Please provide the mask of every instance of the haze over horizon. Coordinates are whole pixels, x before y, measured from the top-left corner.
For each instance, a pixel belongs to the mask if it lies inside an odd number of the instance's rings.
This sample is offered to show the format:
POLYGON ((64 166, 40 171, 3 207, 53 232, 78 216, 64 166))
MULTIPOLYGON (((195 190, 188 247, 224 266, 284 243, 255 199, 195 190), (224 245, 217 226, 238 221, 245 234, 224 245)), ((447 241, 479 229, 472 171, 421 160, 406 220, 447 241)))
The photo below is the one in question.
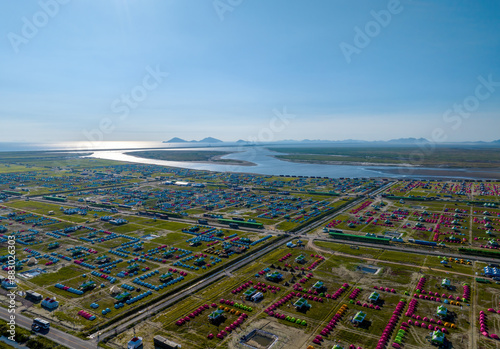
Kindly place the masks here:
POLYGON ((256 1, 115 0, 111 1, 41 0, 36 2, 6 2, 1 5, 0 28, 3 38, 0 43, 0 142, 106 141, 165 141, 176 136, 188 140, 212 137, 228 141, 264 141, 315 139, 335 140, 354 139, 371 141, 410 137, 449 142, 496 140, 500 138, 500 67, 498 60, 500 49, 500 2, 446 2, 398 0, 342 2, 319 0, 314 3, 296 0, 256 1))

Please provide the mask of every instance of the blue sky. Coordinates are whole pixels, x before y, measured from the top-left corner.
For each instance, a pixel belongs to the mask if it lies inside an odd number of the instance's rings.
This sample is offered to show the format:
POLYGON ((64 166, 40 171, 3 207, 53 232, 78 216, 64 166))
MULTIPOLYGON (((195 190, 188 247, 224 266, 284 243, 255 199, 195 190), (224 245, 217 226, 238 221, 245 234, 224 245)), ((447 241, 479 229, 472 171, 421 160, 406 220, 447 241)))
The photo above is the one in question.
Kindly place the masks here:
POLYGON ((176 136, 192 140, 212 136, 225 140, 340 139, 380 140, 403 137, 423 137, 449 141, 492 140, 500 138, 500 20, 500 3, 496 1, 322 0, 43 0, 39 1, 3 1, 0 8, 0 141, 161 141, 176 136), (275 110, 295 115, 284 122, 276 116, 275 110))

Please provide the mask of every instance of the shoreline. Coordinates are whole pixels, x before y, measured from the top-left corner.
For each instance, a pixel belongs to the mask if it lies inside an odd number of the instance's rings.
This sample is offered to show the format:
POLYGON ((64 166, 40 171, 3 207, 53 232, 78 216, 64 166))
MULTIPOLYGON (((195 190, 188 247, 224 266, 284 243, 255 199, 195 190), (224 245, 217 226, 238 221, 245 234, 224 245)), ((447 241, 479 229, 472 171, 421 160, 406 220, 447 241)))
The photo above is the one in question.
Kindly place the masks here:
POLYGON ((434 169, 413 167, 409 167, 404 169, 395 169, 373 168, 376 172, 391 174, 399 174, 402 176, 410 176, 441 177, 452 178, 461 179, 459 178, 468 179, 491 179, 496 180, 500 179, 500 170, 496 170, 476 169, 478 170, 470 169, 462 169, 464 170, 447 168, 439 169, 434 169))
POLYGON ((368 162, 346 161, 330 161, 308 160, 295 160, 280 158, 275 155, 271 157, 273 157, 280 161, 284 161, 294 163, 299 163, 317 165, 315 164, 324 165, 331 165, 354 166, 381 166, 404 167, 409 167, 414 168, 423 167, 420 165, 414 165, 407 163, 396 164, 392 163, 374 163, 368 162))
POLYGON ((134 155, 134 151, 132 152, 125 152, 122 154, 132 156, 141 159, 158 160, 162 161, 181 162, 199 164, 227 165, 236 166, 243 166, 248 167, 257 166, 257 164, 250 162, 242 160, 226 159, 222 159, 222 157, 230 154, 219 155, 211 157, 208 161, 201 161, 179 160, 172 160, 160 159, 150 158, 142 156, 134 155), (229 160, 227 161, 220 161, 222 160, 229 160))
POLYGON ((444 165, 440 167, 432 166, 416 165, 408 163, 375 163, 371 162, 349 161, 332 161, 310 160, 294 160, 282 158, 276 156, 272 156, 278 160, 285 161, 293 163, 314 164, 334 165, 351 166, 367 166, 374 167, 378 166, 393 167, 399 167, 419 169, 419 168, 423 169, 430 168, 438 170, 463 171, 471 171, 492 172, 499 171, 500 173, 500 168, 464 167, 465 166, 460 167, 446 166, 444 165))
MULTIPOLYGON (((316 165, 319 166, 329 166, 333 167, 326 172, 318 168, 320 175, 316 170, 314 174, 306 169, 301 170, 301 166, 289 168, 285 161, 281 165, 277 163, 274 171, 263 171, 259 162, 242 164, 228 158, 231 162, 217 162, 214 155, 211 161, 174 161, 151 159, 124 153, 129 159, 104 156, 92 156, 90 158, 97 158, 136 163, 154 164, 162 166, 195 169, 206 171, 237 173, 246 173, 255 175, 294 176, 325 176, 330 178, 351 177, 388 178, 387 177, 395 178, 432 179, 481 180, 489 179, 500 180, 500 169, 465 169, 433 168, 401 166, 362 166, 351 163, 342 166, 338 164, 334 165, 316 165), (337 173, 335 167, 343 167, 341 173, 337 173), (351 171, 345 168, 353 168, 353 174, 345 173, 351 171), (192 166, 203 166, 206 168, 197 168, 192 166), (368 173, 359 173, 359 171, 364 171, 368 173), (219 167, 230 167, 223 169, 219 167)), ((297 163, 292 161, 287 162, 291 164, 297 163)), ((217 156, 227 156, 230 154, 225 154, 217 156)), ((281 159, 275 159, 277 162, 281 159)))

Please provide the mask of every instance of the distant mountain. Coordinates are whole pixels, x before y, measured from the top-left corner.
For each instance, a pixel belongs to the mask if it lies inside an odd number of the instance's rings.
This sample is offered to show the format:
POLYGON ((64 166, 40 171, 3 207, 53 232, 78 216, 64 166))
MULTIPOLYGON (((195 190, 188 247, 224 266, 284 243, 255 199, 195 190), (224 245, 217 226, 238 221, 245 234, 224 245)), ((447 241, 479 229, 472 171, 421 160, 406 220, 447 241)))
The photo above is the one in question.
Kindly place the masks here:
POLYGON ((336 144, 339 143, 344 144, 344 143, 348 144, 367 143, 368 143, 368 141, 356 140, 349 139, 345 140, 323 140, 317 139, 319 140, 313 140, 305 139, 303 140, 283 140, 272 142, 275 143, 285 144, 298 143, 317 144, 332 143, 336 144))
POLYGON ((224 142, 220 140, 212 137, 207 137, 199 141, 193 140, 189 141, 176 137, 173 138, 167 141, 163 141, 163 143, 207 143, 221 143, 224 142))
POLYGON ((199 143, 222 143, 224 142, 220 140, 212 137, 207 137, 199 141, 199 143))
MULTIPOLYGON (((402 145, 414 146, 431 143, 425 138, 416 138, 410 137, 408 138, 402 138, 387 140, 381 140, 369 141, 352 139, 338 140, 305 139, 299 140, 288 139, 269 142, 248 141, 241 139, 235 142, 228 142, 243 145, 262 145, 266 144, 273 145, 271 144, 283 145, 287 144, 291 145, 296 144, 309 144, 354 145, 367 145, 380 146, 389 145, 387 146, 402 145)), ((167 141, 163 141, 163 143, 203 143, 207 144, 224 143, 224 141, 211 137, 207 137, 200 140, 192 140, 188 141, 177 137, 175 137, 167 141)), ((500 139, 492 141, 485 142, 483 141, 476 141, 449 143, 450 144, 458 144, 483 145, 500 146, 500 139)))
POLYGON ((186 143, 187 141, 183 139, 176 137, 173 138, 167 141, 163 141, 163 143, 186 143))
POLYGON ((482 141, 473 141, 461 142, 457 144, 463 144, 480 145, 492 145, 496 146, 500 145, 500 140, 496 140, 492 141, 488 141, 490 142, 482 141))
POLYGON ((419 139, 413 138, 400 138, 398 139, 393 139, 386 142, 389 143, 408 144, 422 143, 426 143, 430 142, 426 139, 424 138, 417 138, 419 139))

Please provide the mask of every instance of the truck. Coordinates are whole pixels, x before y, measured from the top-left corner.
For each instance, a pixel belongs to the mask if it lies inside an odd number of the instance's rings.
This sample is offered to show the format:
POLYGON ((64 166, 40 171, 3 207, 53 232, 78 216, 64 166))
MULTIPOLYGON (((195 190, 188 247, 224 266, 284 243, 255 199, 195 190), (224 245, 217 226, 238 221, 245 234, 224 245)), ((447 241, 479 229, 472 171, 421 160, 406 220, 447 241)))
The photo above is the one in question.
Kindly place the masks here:
POLYGON ((35 318, 33 321, 32 325, 31 327, 33 331, 37 332, 41 332, 48 331, 50 328, 50 323, 47 321, 40 318, 35 318))

